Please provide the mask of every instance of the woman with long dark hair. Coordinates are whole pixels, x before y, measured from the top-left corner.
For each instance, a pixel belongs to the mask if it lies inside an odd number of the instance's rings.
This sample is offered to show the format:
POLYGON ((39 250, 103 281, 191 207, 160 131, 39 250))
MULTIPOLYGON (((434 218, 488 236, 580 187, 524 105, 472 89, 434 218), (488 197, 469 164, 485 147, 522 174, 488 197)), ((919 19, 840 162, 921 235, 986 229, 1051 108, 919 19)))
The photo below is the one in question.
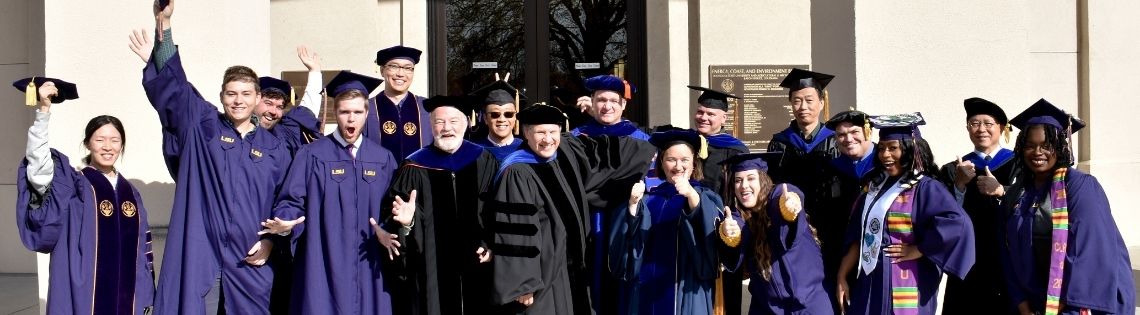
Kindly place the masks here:
POLYGON ((1014 149, 1016 165, 1023 167, 1021 175, 1010 188, 1003 201, 1006 211, 1001 256, 1011 300, 1021 314, 1130 314, 1134 312, 1135 294, 1129 256, 1112 214, 1108 198, 1095 177, 1072 167, 1074 161, 1070 136, 1084 127, 1085 123, 1041 99, 1009 122, 1021 130, 1014 149))
POLYGON ((19 167, 18 180, 17 220, 21 239, 28 249, 50 254, 47 314, 144 314, 151 310, 155 291, 149 228, 146 211, 138 192, 115 167, 127 141, 122 123, 116 117, 104 115, 91 119, 85 129, 84 145, 90 153, 82 159, 85 166, 78 170, 72 168, 66 155, 47 146, 47 130, 52 104, 78 97, 74 84, 52 78, 35 78, 17 81, 14 85, 28 93, 30 99, 39 105, 33 125, 29 128, 26 155, 19 167))
POLYGON ((837 299, 847 314, 932 314, 936 313, 938 288, 943 272, 960 279, 968 273, 974 262, 974 241, 971 222, 946 188, 933 177, 937 169, 928 145, 920 136, 918 126, 925 123, 920 113, 871 117, 872 124, 880 130, 876 153, 875 169, 869 174, 866 192, 857 200, 858 216, 852 218, 848 228, 849 251, 842 261, 837 279, 837 299), (852 269, 859 273, 853 286, 848 286, 846 279, 852 269))
POLYGON ((741 246, 745 252, 743 265, 751 275, 749 290, 751 297, 749 314, 832 314, 833 310, 824 286, 824 270, 820 244, 814 228, 810 225, 803 207, 804 193, 793 185, 784 183, 776 185, 767 174, 768 164, 765 158, 780 158, 778 153, 739 154, 723 162, 730 167, 735 198, 734 207, 743 218, 746 227, 741 246))

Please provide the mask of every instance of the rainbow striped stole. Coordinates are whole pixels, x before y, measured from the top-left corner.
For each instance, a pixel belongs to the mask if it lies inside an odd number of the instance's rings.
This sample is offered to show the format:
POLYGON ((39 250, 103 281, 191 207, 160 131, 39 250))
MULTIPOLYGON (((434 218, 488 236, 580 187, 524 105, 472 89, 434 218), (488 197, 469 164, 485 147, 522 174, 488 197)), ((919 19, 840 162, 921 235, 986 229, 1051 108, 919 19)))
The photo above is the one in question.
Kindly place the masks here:
POLYGON ((1065 187, 1065 180, 1068 168, 1059 168, 1054 173, 1050 197, 1052 226, 1052 249, 1050 255, 1050 266, 1045 311, 1045 315, 1055 315, 1060 313, 1060 298, 1063 282, 1065 255, 1066 257, 1069 222, 1067 203, 1067 193, 1065 187))
MULTIPOLYGON (((919 298, 917 283, 918 259, 896 263, 884 262, 890 266, 891 274, 891 299, 893 314, 900 315, 909 315, 918 314, 919 298)), ((915 190, 913 186, 899 194, 890 206, 886 215, 887 235, 891 244, 914 244, 912 215, 913 211, 913 201, 915 190)))

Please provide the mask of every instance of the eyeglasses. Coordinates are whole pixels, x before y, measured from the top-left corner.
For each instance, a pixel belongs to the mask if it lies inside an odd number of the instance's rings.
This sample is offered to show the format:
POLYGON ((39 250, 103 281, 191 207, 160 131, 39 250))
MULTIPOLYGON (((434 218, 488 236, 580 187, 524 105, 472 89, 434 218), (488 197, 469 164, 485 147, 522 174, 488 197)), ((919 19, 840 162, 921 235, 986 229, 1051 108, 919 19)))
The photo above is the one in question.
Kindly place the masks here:
POLYGON ((415 68, 413 67, 415 66, 401 66, 394 64, 388 64, 384 66, 384 69, 391 72, 402 72, 400 71, 407 73, 414 73, 415 68))
POLYGON ((514 118, 514 117, 516 113, 514 112, 487 112, 486 114, 492 119, 497 119, 501 117, 504 117, 508 119, 514 118))
POLYGON ((968 123, 968 127, 975 129, 979 128, 979 127, 983 126, 988 129, 993 127, 998 124, 995 123, 997 122, 992 121, 988 121, 984 122, 980 121, 972 121, 968 123))

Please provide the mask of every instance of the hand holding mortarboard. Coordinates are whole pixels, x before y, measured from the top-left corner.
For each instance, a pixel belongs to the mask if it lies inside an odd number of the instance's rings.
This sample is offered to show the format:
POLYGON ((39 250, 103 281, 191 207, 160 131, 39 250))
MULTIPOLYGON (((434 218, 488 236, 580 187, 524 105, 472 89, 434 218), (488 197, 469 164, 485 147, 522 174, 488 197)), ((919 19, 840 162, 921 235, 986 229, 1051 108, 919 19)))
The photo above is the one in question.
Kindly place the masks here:
POLYGON ((173 0, 155 0, 154 4, 152 8, 154 13, 156 24, 156 32, 159 36, 159 40, 165 40, 162 36, 162 31, 171 28, 170 22, 174 8, 173 0))
POLYGON ((33 77, 15 81, 12 85, 18 90, 25 93, 25 105, 31 106, 40 105, 39 112, 49 112, 52 104, 57 103, 61 103, 67 100, 78 99, 77 88, 75 84, 58 79, 43 77, 33 77))

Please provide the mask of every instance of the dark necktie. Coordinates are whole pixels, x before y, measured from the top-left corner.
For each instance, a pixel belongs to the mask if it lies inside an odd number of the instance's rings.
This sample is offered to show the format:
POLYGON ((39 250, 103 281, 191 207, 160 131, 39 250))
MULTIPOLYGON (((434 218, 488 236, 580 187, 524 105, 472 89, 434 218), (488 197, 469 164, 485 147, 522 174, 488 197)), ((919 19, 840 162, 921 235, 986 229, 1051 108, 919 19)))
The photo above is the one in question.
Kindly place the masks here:
POLYGON ((992 161, 992 157, 990 156, 986 156, 984 159, 985 166, 989 166, 990 162, 992 161))
POLYGON ((350 143, 348 144, 347 144, 345 148, 348 154, 355 160, 355 155, 353 152, 354 146, 355 148, 354 144, 350 143))

